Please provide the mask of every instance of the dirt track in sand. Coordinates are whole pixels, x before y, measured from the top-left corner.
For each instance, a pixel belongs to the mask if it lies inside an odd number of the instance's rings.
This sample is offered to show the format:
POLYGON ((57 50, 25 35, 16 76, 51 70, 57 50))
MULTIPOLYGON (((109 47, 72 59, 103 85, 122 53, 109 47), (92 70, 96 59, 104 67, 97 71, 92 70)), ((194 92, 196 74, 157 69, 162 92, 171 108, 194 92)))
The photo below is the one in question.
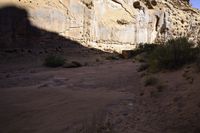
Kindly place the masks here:
POLYGON ((159 73, 155 75, 162 84, 166 86, 163 90, 158 90, 156 86, 148 87, 144 87, 143 82, 142 73, 137 72, 138 63, 134 63, 129 60, 120 60, 118 61, 109 61, 96 65, 70 69, 62 68, 55 68, 55 69, 40 67, 28 68, 16 66, 15 69, 1 69, 0 78, 0 133, 64 133, 79 132, 81 125, 87 121, 91 121, 96 114, 99 117, 106 117, 112 125, 113 132, 122 133, 196 133, 200 132, 199 124, 200 120, 199 118, 200 104, 199 92, 200 82, 199 74, 194 72, 192 68, 185 68, 175 72, 159 73), (183 76, 184 73, 193 78, 193 83, 188 82, 187 78, 183 76), (106 115, 100 115, 103 111, 106 115))

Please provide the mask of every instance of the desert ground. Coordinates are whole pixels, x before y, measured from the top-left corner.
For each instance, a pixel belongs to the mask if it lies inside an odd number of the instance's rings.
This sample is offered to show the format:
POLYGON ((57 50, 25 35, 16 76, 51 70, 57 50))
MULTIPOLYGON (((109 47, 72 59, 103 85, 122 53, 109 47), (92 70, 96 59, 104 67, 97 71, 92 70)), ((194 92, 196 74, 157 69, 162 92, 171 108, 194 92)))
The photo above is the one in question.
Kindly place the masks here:
POLYGON ((141 63, 129 59, 105 60, 108 54, 93 50, 68 50, 63 54, 67 60, 73 60, 81 62, 84 66, 76 68, 65 68, 61 67, 55 68, 48 68, 43 65, 43 58, 29 53, 26 56, 14 53, 1 53, 0 76, 0 133, 200 133, 200 96, 200 79, 199 74, 192 65, 188 65, 176 71, 164 71, 154 74, 150 74, 144 71, 138 73, 138 69, 141 63), (157 85, 145 86, 144 81, 148 75, 155 76, 158 80, 157 85))

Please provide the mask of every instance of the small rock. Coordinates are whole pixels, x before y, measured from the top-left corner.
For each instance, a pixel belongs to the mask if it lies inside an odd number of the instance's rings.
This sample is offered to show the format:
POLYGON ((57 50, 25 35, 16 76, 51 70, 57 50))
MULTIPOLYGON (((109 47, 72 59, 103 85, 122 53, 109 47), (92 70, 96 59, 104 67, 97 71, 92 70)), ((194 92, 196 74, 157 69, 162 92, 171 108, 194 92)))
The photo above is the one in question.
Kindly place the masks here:
POLYGON ((39 86, 37 87, 39 88, 44 88, 50 86, 47 84, 43 84, 39 86))
POLYGON ((78 67, 81 67, 82 65, 82 64, 76 61, 72 61, 72 63, 78 67))
POLYGON ((10 78, 11 76, 12 75, 8 74, 7 73, 6 78, 10 78))
POLYGON ((145 94, 142 92, 141 91, 140 96, 143 96, 145 94))
POLYGON ((65 79, 61 79, 57 78, 59 79, 53 79, 53 84, 51 85, 56 86, 61 86, 65 84, 65 79))
POLYGON ((90 63, 86 62, 85 61, 84 66, 88 66, 89 64, 90 63))
POLYGON ((133 106, 133 103, 129 102, 131 103, 128 103, 128 106, 133 106))
POLYGON ((67 62, 62 66, 65 68, 74 68, 81 67, 83 65, 78 62, 74 61, 70 62, 72 63, 67 62))
POLYGON ((30 73, 36 73, 36 71, 35 70, 31 70, 30 73))
POLYGON ((123 116, 127 116, 128 114, 128 112, 124 112, 123 115, 123 116))
POLYGON ((101 60, 97 58, 96 61, 97 62, 99 62, 101 60))
POLYGON ((190 78, 189 81, 190 84, 193 84, 194 80, 193 78, 190 78))
POLYGON ((131 58, 133 54, 133 50, 123 50, 122 53, 123 58, 127 59, 131 58))

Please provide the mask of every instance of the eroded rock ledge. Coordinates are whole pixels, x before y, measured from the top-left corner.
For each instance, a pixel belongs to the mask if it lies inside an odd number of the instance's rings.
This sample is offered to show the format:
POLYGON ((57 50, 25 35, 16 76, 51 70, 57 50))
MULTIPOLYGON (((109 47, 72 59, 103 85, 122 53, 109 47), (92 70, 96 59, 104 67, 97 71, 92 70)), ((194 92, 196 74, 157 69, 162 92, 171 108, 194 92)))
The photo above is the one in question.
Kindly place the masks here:
MULTIPOLYGON (((7 0, 0 2, 0 7, 3 8, 9 5, 16 6, 25 9, 28 13, 28 18, 32 25, 45 30, 57 33, 63 37, 72 39, 81 42, 84 46, 97 48, 106 51, 115 51, 120 52, 123 50, 131 49, 135 48, 136 44, 143 43, 150 43, 164 41, 170 38, 182 36, 186 36, 193 40, 198 41, 200 30, 200 11, 192 8, 189 4, 189 0, 7 0)), ((15 19, 13 20, 1 19, 0 32, 2 45, 9 46, 12 41, 7 41, 13 38, 11 33, 13 25, 8 25, 7 22, 13 23, 9 21, 15 21, 13 24, 18 27, 15 19), (6 23, 3 22, 6 20, 6 23)), ((12 34, 17 34, 17 30, 12 34)))

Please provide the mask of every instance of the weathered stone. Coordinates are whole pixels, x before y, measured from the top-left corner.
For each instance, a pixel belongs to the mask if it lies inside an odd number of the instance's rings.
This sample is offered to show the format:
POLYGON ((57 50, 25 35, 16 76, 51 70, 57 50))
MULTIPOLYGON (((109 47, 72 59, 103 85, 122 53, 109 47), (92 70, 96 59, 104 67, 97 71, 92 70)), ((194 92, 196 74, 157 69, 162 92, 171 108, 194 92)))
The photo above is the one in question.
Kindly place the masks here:
MULTIPOLYGON (((124 50, 134 49, 138 43, 149 43, 166 41, 168 39, 181 36, 186 36, 193 40, 197 41, 200 37, 200 11, 192 8, 189 4, 188 0, 120 0, 36 0, 32 1, 22 0, 0 0, 0 37, 1 47, 5 47, 10 48, 11 44, 17 42, 15 47, 24 46, 24 44, 31 44, 34 40, 36 44, 43 46, 48 43, 44 41, 49 39, 48 35, 44 36, 44 31, 40 32, 34 28, 28 29, 26 28, 32 26, 51 32, 51 37, 55 33, 66 38, 78 41, 86 47, 92 47, 111 52, 116 51, 121 53, 124 50), (22 9, 18 11, 18 16, 16 11, 10 12, 3 9, 9 5, 11 5, 22 9), (29 20, 22 19, 27 17, 29 20), (39 40, 44 37, 43 41, 39 40), (22 45, 17 45, 23 42, 22 45)), ((58 42, 52 42, 53 46, 58 42)))

